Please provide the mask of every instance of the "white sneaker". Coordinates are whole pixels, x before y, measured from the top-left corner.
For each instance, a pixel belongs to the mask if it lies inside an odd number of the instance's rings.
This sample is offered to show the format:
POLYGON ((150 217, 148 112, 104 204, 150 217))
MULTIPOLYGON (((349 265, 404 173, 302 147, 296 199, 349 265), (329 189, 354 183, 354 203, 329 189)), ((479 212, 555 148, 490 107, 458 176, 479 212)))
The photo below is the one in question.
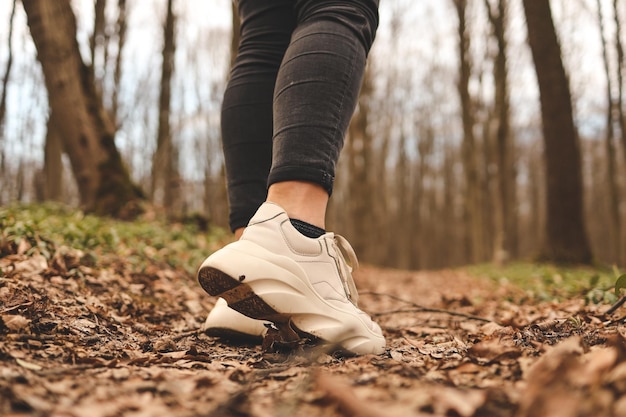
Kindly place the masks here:
POLYGON ((383 353, 385 345, 385 339, 379 326, 364 312, 357 307, 357 292, 348 266, 340 249, 345 250, 354 266, 358 263, 353 250, 345 239, 332 233, 327 233, 316 239, 305 237, 294 228, 284 210, 274 203, 263 203, 246 228, 241 239, 226 246, 207 258, 198 270, 198 281, 209 294, 223 297, 231 308, 253 319, 271 321, 285 337, 297 335, 290 328, 307 333, 355 354, 383 353))
POLYGON ((254 341, 262 339, 267 330, 267 328, 262 321, 253 319, 242 314, 228 307, 226 300, 222 298, 218 298, 215 305, 208 315, 200 330, 211 336, 229 339, 233 339, 245 341, 254 341))

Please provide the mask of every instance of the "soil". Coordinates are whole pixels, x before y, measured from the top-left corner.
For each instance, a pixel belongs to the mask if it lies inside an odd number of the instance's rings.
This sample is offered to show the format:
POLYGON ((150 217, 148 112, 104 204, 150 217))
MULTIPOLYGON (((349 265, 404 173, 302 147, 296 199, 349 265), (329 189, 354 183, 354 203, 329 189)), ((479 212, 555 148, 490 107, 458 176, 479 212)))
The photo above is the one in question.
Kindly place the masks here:
POLYGON ((264 351, 259 344, 223 340, 205 335, 200 327, 216 299, 205 294, 190 274, 158 264, 137 268, 123 259, 109 258, 89 266, 81 262, 81 254, 66 248, 49 260, 39 255, 14 254, 0 258, 0 416, 239 416, 326 416, 486 416, 505 417, 626 416, 626 334, 619 310, 612 316, 605 315, 608 306, 586 305, 582 298, 549 303, 533 300, 518 288, 471 276, 462 270, 415 272, 363 267, 354 275, 361 292, 360 306, 376 318, 388 339, 385 354, 353 357, 341 356, 318 346, 303 346, 287 352, 264 351))

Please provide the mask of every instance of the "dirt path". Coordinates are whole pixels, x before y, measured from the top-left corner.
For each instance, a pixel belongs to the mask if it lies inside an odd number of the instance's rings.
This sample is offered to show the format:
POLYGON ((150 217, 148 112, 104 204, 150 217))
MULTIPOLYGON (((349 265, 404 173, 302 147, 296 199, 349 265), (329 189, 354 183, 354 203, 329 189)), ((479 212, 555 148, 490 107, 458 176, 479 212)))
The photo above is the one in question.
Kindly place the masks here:
POLYGON ((556 304, 524 304, 524 293, 458 271, 414 272, 361 268, 356 281, 361 291, 361 306, 376 317, 388 337, 388 349, 384 355, 340 358, 314 348, 288 354, 265 353, 255 345, 231 345, 205 335, 198 330, 213 302, 188 275, 157 264, 138 272, 122 260, 111 258, 96 267, 78 266, 76 253, 67 252, 49 261, 40 256, 13 255, 0 259, 0 415, 5 416, 282 416, 551 416, 626 416, 626 332, 600 313, 602 309, 577 300, 556 304))

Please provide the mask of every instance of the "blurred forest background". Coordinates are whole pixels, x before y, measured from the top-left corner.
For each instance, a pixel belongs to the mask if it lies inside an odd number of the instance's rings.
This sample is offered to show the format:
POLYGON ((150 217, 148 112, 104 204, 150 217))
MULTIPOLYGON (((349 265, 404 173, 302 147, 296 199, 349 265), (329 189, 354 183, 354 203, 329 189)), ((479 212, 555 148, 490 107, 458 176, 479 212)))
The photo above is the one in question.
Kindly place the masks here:
MULTIPOLYGON (((626 265, 626 118, 624 58, 626 0, 382 0, 381 24, 368 66, 359 103, 340 162, 328 227, 346 236, 365 262, 401 268, 437 268, 489 261, 502 262, 528 258, 562 262, 626 265)), ((0 204, 58 201, 100 214, 132 219, 145 200, 173 218, 207 216, 211 225, 227 227, 227 203, 220 143, 219 108, 239 29, 229 0, 3 0, 0 6, 0 204)))

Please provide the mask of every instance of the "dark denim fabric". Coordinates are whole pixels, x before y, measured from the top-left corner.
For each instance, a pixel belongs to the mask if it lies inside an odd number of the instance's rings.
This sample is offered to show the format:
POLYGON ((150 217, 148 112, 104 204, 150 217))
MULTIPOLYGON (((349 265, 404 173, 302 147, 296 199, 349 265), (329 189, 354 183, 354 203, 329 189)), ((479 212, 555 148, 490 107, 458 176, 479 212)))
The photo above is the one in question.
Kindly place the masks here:
POLYGON ((356 106, 367 55, 371 47, 378 24, 378 0, 238 0, 238 6, 241 23, 241 39, 238 52, 225 93, 222 108, 222 136, 228 186, 231 230, 244 227, 266 197, 267 187, 273 183, 291 180, 301 180, 317 183, 332 193, 336 165, 348 125, 356 106))

